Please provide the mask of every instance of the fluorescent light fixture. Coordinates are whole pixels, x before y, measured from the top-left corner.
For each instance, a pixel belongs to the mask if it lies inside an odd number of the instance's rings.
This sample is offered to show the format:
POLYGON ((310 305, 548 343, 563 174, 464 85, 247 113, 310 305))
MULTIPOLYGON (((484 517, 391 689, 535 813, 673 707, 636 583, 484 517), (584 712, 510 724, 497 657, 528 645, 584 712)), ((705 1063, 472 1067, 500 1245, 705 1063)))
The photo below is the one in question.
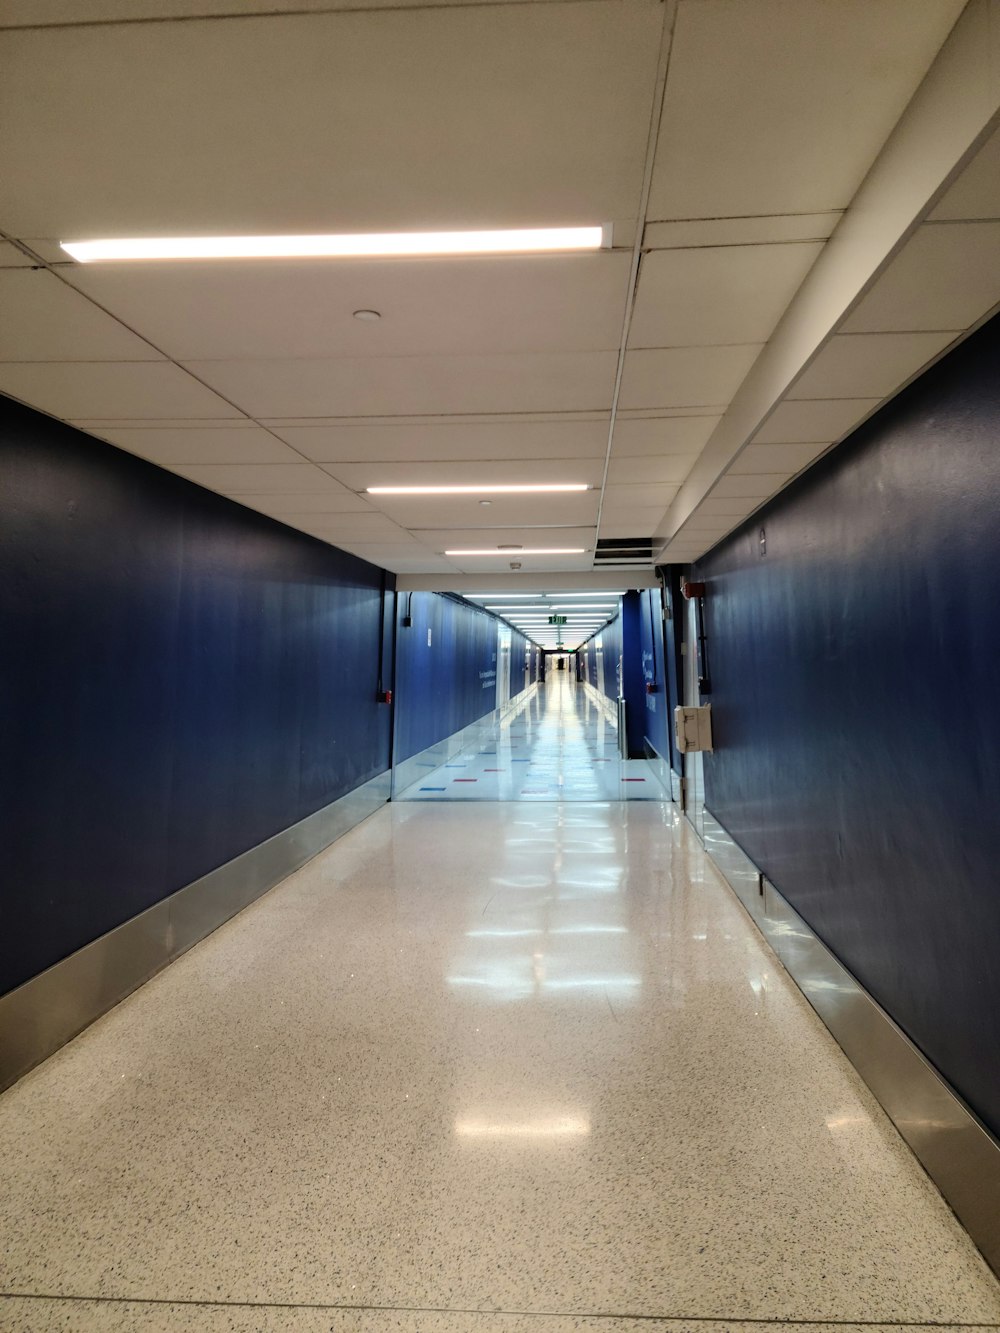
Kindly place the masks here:
POLYGON ((520 599, 539 600, 544 594, 529 593, 507 592, 501 590, 485 593, 466 593, 460 594, 467 599, 471 598, 478 600, 497 598, 505 602, 509 600, 520 599))
POLYGON ((586 553, 586 548, 511 548, 503 549, 494 547, 487 549, 459 549, 447 550, 443 553, 447 556, 490 556, 504 558, 519 558, 526 555, 577 555, 586 553))
POLYGON ((449 495, 550 493, 583 492, 591 489, 588 484, 578 483, 560 483, 556 484, 486 484, 464 485, 422 486, 380 486, 366 488, 366 493, 373 495, 449 495))
POLYGON ((133 238, 61 242, 61 248, 78 262, 222 259, 410 257, 532 253, 598 250, 610 243, 610 229, 600 226, 459 231, 339 234, 133 238))
POLYGON ((587 592, 572 592, 546 593, 545 596, 550 599, 563 600, 571 598, 616 598, 625 595, 623 592, 600 589, 594 589, 587 592))

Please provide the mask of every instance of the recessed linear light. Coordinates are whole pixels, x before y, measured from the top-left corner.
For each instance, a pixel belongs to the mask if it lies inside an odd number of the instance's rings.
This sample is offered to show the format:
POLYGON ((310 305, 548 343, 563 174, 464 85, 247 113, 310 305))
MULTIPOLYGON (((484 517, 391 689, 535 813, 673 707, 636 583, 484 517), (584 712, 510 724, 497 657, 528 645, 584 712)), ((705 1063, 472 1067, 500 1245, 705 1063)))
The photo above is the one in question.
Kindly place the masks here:
POLYGON ((518 556, 527 555, 578 555, 586 553, 586 548, 526 548, 502 548, 445 550, 444 555, 449 556, 483 556, 504 557, 515 551, 518 556))
POLYGON ((379 486, 366 488, 365 493, 373 495, 455 495, 500 494, 552 493, 583 492, 592 489, 588 484, 573 483, 571 484, 495 484, 424 486, 379 486))
POLYGON ((599 226, 426 232, 244 236, 131 238, 60 242, 61 248, 79 262, 220 259, 409 257, 531 253, 599 250, 610 245, 610 228, 599 226))

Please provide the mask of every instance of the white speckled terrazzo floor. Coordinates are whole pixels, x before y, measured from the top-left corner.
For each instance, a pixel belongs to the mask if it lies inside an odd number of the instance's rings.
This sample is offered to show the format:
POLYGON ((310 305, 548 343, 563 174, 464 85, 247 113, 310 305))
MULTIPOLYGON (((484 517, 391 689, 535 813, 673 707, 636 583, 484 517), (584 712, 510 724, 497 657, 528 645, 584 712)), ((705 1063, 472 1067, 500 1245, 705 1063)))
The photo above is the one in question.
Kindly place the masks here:
POLYGON ((1000 1289, 949 1210, 705 858, 696 837, 668 803, 405 803, 388 806, 172 966, 0 1098, 0 1328, 6 1331, 330 1333, 631 1333, 760 1329, 762 1321, 856 1325, 1000 1326, 1000 1289))

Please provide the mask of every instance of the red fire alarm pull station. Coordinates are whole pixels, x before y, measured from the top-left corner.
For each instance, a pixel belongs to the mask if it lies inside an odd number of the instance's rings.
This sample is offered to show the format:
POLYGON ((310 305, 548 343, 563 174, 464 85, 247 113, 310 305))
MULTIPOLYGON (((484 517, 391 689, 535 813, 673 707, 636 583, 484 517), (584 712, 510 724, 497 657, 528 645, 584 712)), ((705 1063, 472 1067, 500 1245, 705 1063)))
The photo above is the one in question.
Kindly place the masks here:
POLYGON ((682 587, 682 592, 685 598, 689 599, 705 597, 705 582, 685 582, 682 587))

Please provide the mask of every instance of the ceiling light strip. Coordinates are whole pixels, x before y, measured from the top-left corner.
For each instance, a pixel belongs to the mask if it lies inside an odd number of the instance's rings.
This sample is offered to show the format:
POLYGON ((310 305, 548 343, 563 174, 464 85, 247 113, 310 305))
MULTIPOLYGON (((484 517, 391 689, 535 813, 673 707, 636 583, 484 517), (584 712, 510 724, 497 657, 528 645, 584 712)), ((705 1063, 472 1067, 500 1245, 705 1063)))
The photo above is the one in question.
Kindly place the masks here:
POLYGON ((248 236, 152 237, 60 242, 61 248, 79 263, 105 262, 223 259, 412 257, 593 251, 610 246, 610 227, 604 226, 425 232, 248 236))
POLYGON ((366 488, 365 494, 376 495, 409 495, 418 496, 449 495, 551 493, 584 492, 592 488, 586 483, 559 483, 557 484, 495 484, 431 486, 379 486, 366 488))
POLYGON ((490 548, 488 549, 468 549, 446 550, 443 555, 450 556, 490 556, 510 560, 529 555, 579 555, 587 553, 585 548, 514 548, 504 549, 490 548))

